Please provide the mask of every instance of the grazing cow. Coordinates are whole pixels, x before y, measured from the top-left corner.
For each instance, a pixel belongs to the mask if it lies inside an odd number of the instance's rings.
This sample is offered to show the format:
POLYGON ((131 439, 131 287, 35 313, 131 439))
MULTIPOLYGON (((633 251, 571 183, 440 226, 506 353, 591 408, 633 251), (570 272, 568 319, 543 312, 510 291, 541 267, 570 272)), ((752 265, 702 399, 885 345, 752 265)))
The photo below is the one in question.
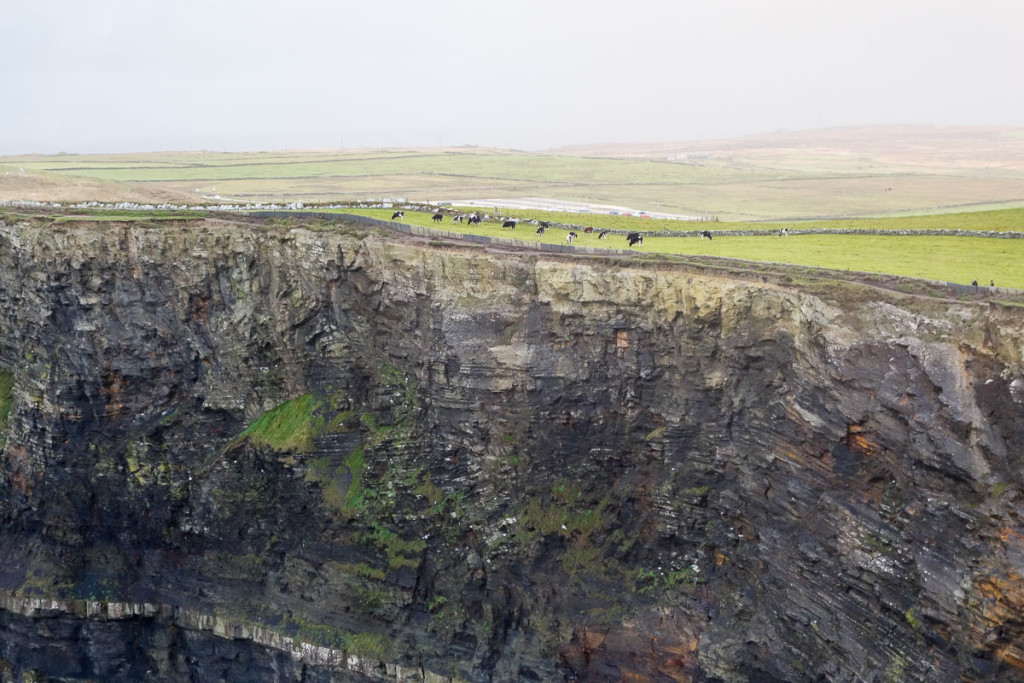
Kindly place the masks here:
POLYGON ((404 218, 404 211, 395 211, 392 216, 390 220, 399 220, 404 218))
POLYGON ((452 220, 453 224, 455 222, 462 223, 464 219, 463 215, 460 214, 458 215, 453 216, 452 220))
POLYGON ((515 229, 516 225, 516 221, 514 220, 505 220, 502 225, 502 228, 506 228, 515 229))
POLYGON ((779 231, 779 236, 788 236, 788 229, 784 227, 779 231))
POLYGON ((539 221, 539 226, 544 229, 546 229, 550 227, 550 226, 549 222, 543 221, 539 221))
POLYGON ((578 238, 577 232, 571 231, 566 235, 567 243, 571 244, 574 239, 578 238))
POLYGON ((544 233, 546 229, 546 225, 545 224, 541 224, 541 226, 537 228, 536 233, 538 235, 540 235, 544 233))
POLYGON ((588 226, 584 228, 584 234, 588 234, 592 233, 594 229, 593 226, 588 226))
POLYGON ((472 225, 475 224, 480 224, 481 218, 476 214, 472 214, 474 215, 469 216, 467 220, 468 224, 472 225))
POLYGON ((702 230, 700 233, 700 237, 701 239, 705 239, 712 240, 712 234, 710 231, 706 230, 702 230))
POLYGON ((443 220, 443 214, 439 212, 435 214, 432 217, 433 222, 437 223, 441 223, 443 220))
POLYGON ((598 239, 602 239, 606 237, 606 236, 609 232, 609 230, 601 230, 598 235, 598 239))
POLYGON ((643 244, 643 236, 636 232, 630 232, 627 236, 628 246, 631 247, 637 244, 643 244))

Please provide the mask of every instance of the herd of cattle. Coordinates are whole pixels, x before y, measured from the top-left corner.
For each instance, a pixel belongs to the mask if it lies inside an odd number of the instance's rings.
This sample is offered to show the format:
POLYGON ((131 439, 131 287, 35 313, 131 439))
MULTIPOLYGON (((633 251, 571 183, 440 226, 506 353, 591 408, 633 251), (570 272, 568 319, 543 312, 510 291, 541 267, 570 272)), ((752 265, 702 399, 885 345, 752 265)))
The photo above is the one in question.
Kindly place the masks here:
MULTIPOLYGON (((475 224, 480 224, 483 218, 477 213, 452 215, 452 222, 475 224)), ((639 244, 643 244, 643 234, 633 231, 626 235, 628 246, 632 247, 639 244)), ((552 225, 545 221, 529 220, 531 224, 537 225, 536 234, 541 235, 552 225)), ((520 219, 501 218, 503 229, 515 229, 520 219)), ((434 223, 442 223, 445 216, 443 212, 438 211, 431 216, 434 223)), ((570 244, 579 237, 577 232, 570 230, 566 236, 566 241, 570 244)), ((394 221, 404 219, 404 210, 396 210, 390 219, 394 221)), ((703 229, 700 233, 701 239, 712 240, 712 232, 703 229)), ((606 229, 598 232, 597 239, 604 239, 611 231, 606 229)), ((583 229, 583 233, 589 234, 595 231, 594 227, 588 226, 583 229)), ((484 215, 485 219, 490 217, 484 215)))

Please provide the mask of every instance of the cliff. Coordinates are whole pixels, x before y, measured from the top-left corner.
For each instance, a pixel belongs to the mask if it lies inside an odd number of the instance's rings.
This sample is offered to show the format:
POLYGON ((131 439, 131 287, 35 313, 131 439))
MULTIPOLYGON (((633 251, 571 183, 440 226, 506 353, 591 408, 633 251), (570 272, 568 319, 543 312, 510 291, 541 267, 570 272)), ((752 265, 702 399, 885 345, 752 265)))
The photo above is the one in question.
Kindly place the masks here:
POLYGON ((0 224, 0 419, 4 443, 0 464, 0 680, 24 675, 97 680, 605 680, 694 681, 1024 680, 1024 527, 1018 514, 1024 434, 1024 308, 894 294, 861 285, 746 276, 669 262, 540 255, 392 236, 336 225, 287 226, 227 221, 66 224, 40 220, 0 224))

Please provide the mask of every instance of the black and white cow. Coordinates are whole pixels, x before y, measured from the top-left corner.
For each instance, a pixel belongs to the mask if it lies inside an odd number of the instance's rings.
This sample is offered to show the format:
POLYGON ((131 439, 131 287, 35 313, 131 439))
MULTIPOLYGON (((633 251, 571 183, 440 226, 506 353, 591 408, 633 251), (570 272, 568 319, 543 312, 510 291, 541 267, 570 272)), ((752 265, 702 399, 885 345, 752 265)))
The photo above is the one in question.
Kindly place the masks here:
POLYGON ((578 239, 578 235, 575 231, 571 231, 567 234, 566 238, 568 244, 571 244, 573 240, 578 239))
POLYGON ((404 218, 404 211, 399 210, 394 212, 391 218, 391 220, 399 220, 404 218))
POLYGON ((712 234, 710 231, 706 230, 702 230, 700 233, 700 237, 701 239, 705 239, 712 240, 712 234))
POLYGON ((631 247, 637 244, 643 244, 643 236, 637 232, 630 232, 627 236, 628 246, 631 247))

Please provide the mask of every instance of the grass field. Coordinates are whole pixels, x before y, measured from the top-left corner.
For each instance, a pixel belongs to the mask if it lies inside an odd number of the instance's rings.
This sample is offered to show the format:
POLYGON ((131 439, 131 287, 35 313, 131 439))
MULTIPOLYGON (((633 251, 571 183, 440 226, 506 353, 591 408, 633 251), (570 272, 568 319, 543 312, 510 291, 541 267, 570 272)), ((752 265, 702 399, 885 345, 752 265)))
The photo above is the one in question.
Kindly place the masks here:
POLYGON ((807 175, 754 169, 707 168, 651 161, 634 161, 519 154, 466 154, 395 153, 371 155, 329 155, 287 156, 266 158, 260 155, 213 155, 203 160, 169 159, 163 163, 134 160, 117 161, 103 158, 77 158, 74 163, 56 163, 51 159, 22 159, 17 161, 22 167, 109 180, 150 182, 314 178, 318 177, 393 176, 433 175, 562 184, 620 184, 624 179, 637 184, 701 184, 801 177, 807 175))
MULTIPOLYGON (((964 284, 977 280, 986 285, 993 280, 997 286, 1024 289, 1024 239, 883 235, 808 235, 720 236, 713 240, 675 236, 668 230, 665 235, 648 236, 642 245, 632 248, 635 252, 714 256, 842 270, 900 275, 964 284)), ((526 240, 552 244, 565 244, 566 229, 551 229, 538 236, 533 224, 523 224, 514 230, 500 228, 500 223, 489 221, 475 227, 447 221, 438 226, 434 224, 429 213, 406 211, 404 222, 458 232, 526 240)), ((966 214, 951 222, 988 227, 1011 222, 1024 215, 1024 209, 982 215, 966 214)), ((578 231, 579 236, 573 246, 627 249, 625 236, 616 234, 599 239, 596 231, 588 235, 578 231)), ((652 224, 648 219, 609 216, 609 228, 630 229, 635 225, 652 224)), ((879 219, 873 221, 875 229, 885 229, 924 217, 899 219, 879 219)), ((350 212, 388 220, 392 211, 367 209, 350 212)), ((733 228, 733 224, 687 223, 688 232, 701 228, 733 228)))
MULTIPOLYGON (((1003 232, 1007 231, 1024 232, 1024 208, 898 217, 881 217, 857 219, 837 219, 813 221, 788 221, 754 222, 733 221, 708 223, 604 214, 582 214, 494 207, 486 210, 493 215, 507 216, 512 218, 586 225, 602 228, 643 231, 691 232, 704 229, 715 231, 730 230, 744 230, 777 232, 783 227, 793 230, 820 228, 848 230, 962 230, 1003 232)), ((391 210, 368 210, 349 211, 386 219, 390 218, 391 210)), ((450 217, 446 217, 444 228, 449 225, 450 217)), ((463 212, 473 212, 473 208, 464 208, 463 212)), ((417 214, 417 221, 422 220, 422 214, 417 214)))

